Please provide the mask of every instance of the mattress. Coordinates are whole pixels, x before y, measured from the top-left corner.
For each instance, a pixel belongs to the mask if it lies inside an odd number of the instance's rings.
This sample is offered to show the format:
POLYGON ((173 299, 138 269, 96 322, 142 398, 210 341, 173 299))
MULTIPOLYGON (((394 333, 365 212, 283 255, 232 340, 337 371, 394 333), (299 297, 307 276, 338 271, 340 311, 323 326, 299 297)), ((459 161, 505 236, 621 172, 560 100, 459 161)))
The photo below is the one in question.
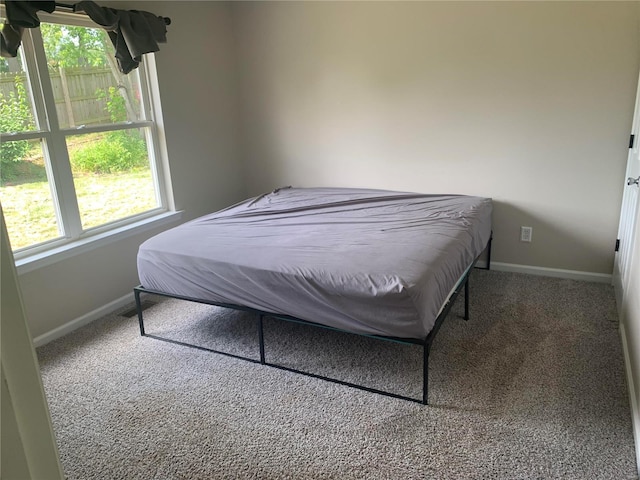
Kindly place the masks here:
POLYGON ((491 234, 492 202, 490 198, 459 195, 435 195, 365 189, 329 188, 294 188, 286 187, 245 201, 217 212, 199 218, 154 236, 140 246, 137 259, 140 282, 144 288, 210 302, 233 304, 297 318, 357 333, 417 339, 424 339, 431 330, 442 307, 457 282, 486 246, 491 234))

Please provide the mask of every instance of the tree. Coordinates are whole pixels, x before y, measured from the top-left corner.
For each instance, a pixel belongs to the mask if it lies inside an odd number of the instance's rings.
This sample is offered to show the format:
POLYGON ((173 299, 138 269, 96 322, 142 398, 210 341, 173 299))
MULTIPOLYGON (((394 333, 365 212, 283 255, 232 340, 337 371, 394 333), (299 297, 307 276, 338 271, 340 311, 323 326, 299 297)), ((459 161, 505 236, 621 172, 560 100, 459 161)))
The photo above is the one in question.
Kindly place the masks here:
MULTIPOLYGON (((26 90, 20 78, 16 76, 15 81, 15 92, 11 92, 8 97, 4 96, 0 91, 0 132, 19 132, 27 130, 33 127, 33 119, 27 98, 26 90)), ((22 161, 29 149, 29 142, 25 140, 18 141, 4 141, 0 143, 0 179, 5 180, 12 170, 10 167, 14 163, 22 161)))
POLYGON ((40 27, 47 58, 50 66, 63 69, 75 67, 109 67, 119 90, 124 100, 128 115, 127 119, 137 119, 136 109, 134 108, 135 100, 132 96, 132 87, 130 79, 119 71, 113 54, 114 49, 106 31, 99 28, 91 28, 76 26, 50 24, 42 23, 40 27))
POLYGON ((103 67, 107 65, 105 52, 112 50, 112 46, 105 31, 100 29, 42 23, 40 28, 47 58, 50 66, 67 68, 74 67, 103 67))

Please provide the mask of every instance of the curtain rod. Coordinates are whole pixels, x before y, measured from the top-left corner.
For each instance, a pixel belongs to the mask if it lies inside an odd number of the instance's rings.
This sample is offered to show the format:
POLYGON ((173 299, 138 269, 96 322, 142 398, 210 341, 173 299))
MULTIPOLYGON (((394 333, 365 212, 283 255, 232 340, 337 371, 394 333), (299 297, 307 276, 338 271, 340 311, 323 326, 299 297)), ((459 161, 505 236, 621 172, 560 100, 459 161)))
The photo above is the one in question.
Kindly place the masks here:
MULTIPOLYGON (((75 4, 71 4, 55 2, 55 4, 56 8, 61 7, 59 8, 64 8, 69 9, 75 12, 75 4)), ((172 20, 168 17, 162 17, 166 25, 170 25, 172 20)))

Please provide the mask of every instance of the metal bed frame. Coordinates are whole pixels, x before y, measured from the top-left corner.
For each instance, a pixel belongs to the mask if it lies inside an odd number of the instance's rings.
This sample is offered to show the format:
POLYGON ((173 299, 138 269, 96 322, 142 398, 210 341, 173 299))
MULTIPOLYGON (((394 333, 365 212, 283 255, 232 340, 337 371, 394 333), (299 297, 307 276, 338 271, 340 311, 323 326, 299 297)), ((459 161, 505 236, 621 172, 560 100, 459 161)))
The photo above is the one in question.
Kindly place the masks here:
MULTIPOLYGON (((437 318, 432 329, 425 339, 415 339, 356 333, 297 318, 289 315, 272 313, 240 305, 221 303, 147 289, 142 286, 134 287, 134 293, 138 320, 141 335, 166 342, 210 352, 292 372, 354 388, 399 399, 405 400, 428 405, 428 378, 429 356, 433 341, 459 294, 464 286, 464 320, 469 320, 469 277, 479 258, 478 256, 461 277, 437 318), (418 345, 423 347, 423 387, 422 398, 418 399, 395 393, 365 386, 272 363, 266 360, 264 339, 263 320, 266 316, 277 319, 375 339, 409 345, 418 345), (258 315, 259 360, 167 338, 152 334, 146 333, 143 318, 143 309, 141 299, 142 293, 155 295, 253 313, 258 315)), ((486 270, 490 270, 492 237, 491 235, 486 248, 487 254, 487 262, 486 267, 478 267, 486 270)))

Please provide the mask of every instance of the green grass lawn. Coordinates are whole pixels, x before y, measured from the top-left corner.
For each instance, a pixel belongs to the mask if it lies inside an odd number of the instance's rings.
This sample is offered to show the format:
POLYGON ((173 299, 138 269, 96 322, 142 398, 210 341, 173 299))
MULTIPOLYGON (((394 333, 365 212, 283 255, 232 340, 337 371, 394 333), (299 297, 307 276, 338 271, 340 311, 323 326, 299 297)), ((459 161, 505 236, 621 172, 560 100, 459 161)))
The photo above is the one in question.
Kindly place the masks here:
MULTIPOLYGON (((157 203, 150 171, 148 169, 128 173, 91 175, 78 176, 75 180, 76 191, 83 228, 87 229, 155 208, 157 203)), ((59 231, 49 185, 45 180, 37 182, 0 186, 0 198, 11 243, 14 250, 60 237, 59 231)))

